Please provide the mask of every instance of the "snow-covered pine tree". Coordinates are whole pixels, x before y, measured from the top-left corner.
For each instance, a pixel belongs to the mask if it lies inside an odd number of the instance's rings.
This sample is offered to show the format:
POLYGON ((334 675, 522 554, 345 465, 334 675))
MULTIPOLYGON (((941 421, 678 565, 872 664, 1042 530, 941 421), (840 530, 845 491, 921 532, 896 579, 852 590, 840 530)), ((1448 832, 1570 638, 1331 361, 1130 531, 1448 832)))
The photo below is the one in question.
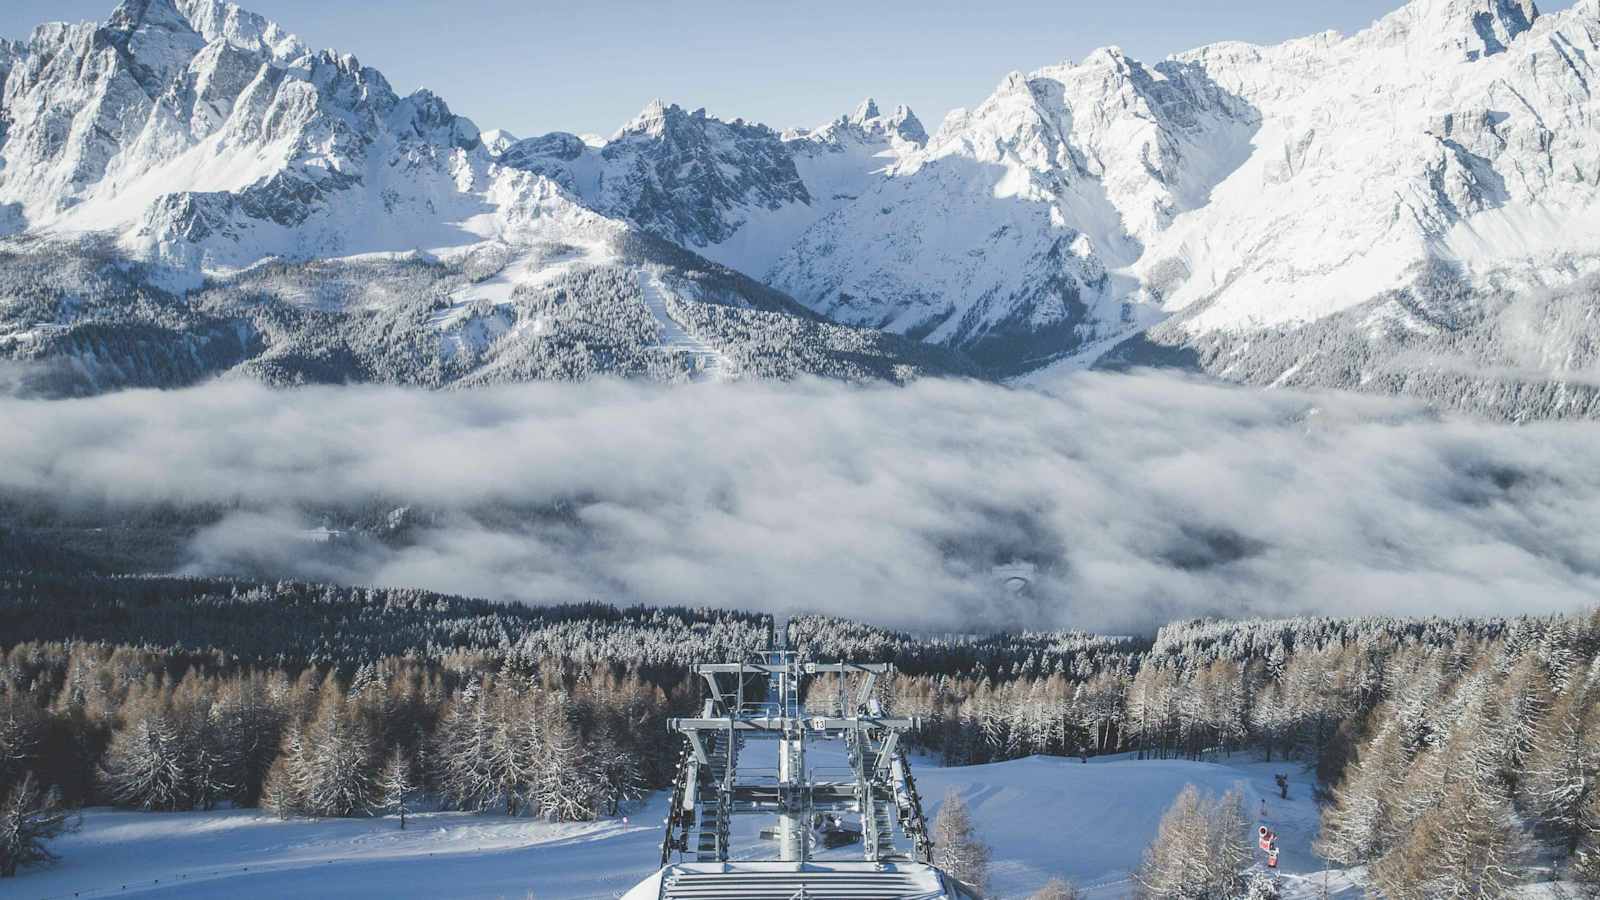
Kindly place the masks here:
POLYGON ((506 814, 514 816, 537 809, 540 771, 546 748, 536 691, 532 686, 517 687, 502 679, 495 682, 487 768, 487 778, 493 792, 505 805, 506 814))
POLYGON ((1213 804, 1207 817, 1208 831, 1208 856, 1213 862, 1212 888, 1218 896, 1235 897, 1245 890, 1247 881, 1246 873, 1252 861, 1253 852, 1249 841, 1250 822, 1245 816, 1243 796, 1236 791, 1228 791, 1213 804))
POLYGON ((1207 844, 1205 812, 1199 791, 1192 784, 1184 788, 1165 812, 1159 825, 1156 837, 1146 851, 1141 865, 1134 875, 1138 896, 1152 900, 1192 900, 1206 896, 1205 891, 1210 880, 1210 862, 1206 857, 1207 844))
POLYGON ((331 678, 324 685, 316 716, 306 730, 300 764, 293 770, 305 814, 322 817, 339 817, 370 814, 377 800, 375 743, 364 721, 357 715, 337 681, 331 678))
POLYGON ((399 816, 401 830, 406 829, 406 818, 410 803, 417 790, 414 778, 412 761, 402 748, 395 748, 388 756, 380 772, 377 785, 382 808, 399 816))
POLYGON ((1596 829, 1600 829, 1600 820, 1590 818, 1595 805, 1590 802, 1600 791, 1600 703, 1593 702, 1581 681, 1572 680, 1534 734, 1531 751, 1519 779, 1520 792, 1526 804, 1537 816, 1543 833, 1565 852, 1571 853, 1596 829))
POLYGON ((609 726, 603 726, 590 739, 595 770, 601 779, 600 799, 605 815, 618 815, 624 805, 642 799, 648 789, 638 753, 622 744, 609 726))
POLYGON ((1534 656, 1528 655, 1516 660, 1506 678, 1504 687, 1508 738, 1511 742, 1512 770, 1518 777, 1536 748, 1539 730, 1549 713, 1554 697, 1554 691, 1544 670, 1534 656))
POLYGON ((436 730, 434 738, 434 779, 446 805, 452 808, 480 811, 488 808, 498 800, 501 778, 493 763, 496 725, 492 707, 492 684, 474 679, 455 695, 436 730))
POLYGON ((173 715, 178 724, 183 755, 181 762, 186 782, 186 799, 190 808, 210 810, 233 790, 222 749, 219 722, 214 710, 214 683, 207 679, 192 675, 184 678, 174 693, 173 715))
POLYGON ((62 807, 57 790, 41 790, 31 772, 23 775, 21 779, 0 796, 0 877, 14 877, 21 867, 54 861, 57 857, 48 849, 47 842, 63 833, 77 828, 77 820, 69 816, 62 807))
POLYGON ((1462 705, 1461 717, 1453 724, 1448 741, 1419 760, 1407 787, 1434 798, 1410 826, 1397 832, 1397 840, 1372 867, 1374 881, 1390 900, 1421 900, 1438 897, 1500 897, 1519 881, 1531 848, 1506 787, 1504 746, 1493 737, 1504 730, 1499 698, 1480 676, 1465 679, 1452 702, 1462 705), (1437 779, 1437 788, 1430 789, 1423 780, 1437 779))
POLYGON ((1204 798, 1193 785, 1187 785, 1164 815, 1155 840, 1147 850, 1143 864, 1135 874, 1140 896, 1157 900, 1202 900, 1213 897, 1236 897, 1244 892, 1251 853, 1242 796, 1232 790, 1219 799, 1204 798))
POLYGON ((1345 865, 1358 865, 1375 859, 1391 844, 1390 811, 1394 792, 1403 778, 1405 764, 1396 722, 1380 707, 1378 732, 1362 749, 1356 763, 1348 769, 1344 781, 1334 792, 1334 802, 1323 809, 1320 831, 1314 850, 1323 858, 1345 865))
POLYGON ((19 780, 41 741, 43 728, 42 717, 30 698, 10 683, 0 684, 0 789, 19 780))
POLYGON ((189 787, 182 736, 158 696, 134 701, 130 724, 115 734, 108 748, 101 775, 107 794, 117 804, 151 810, 175 810, 189 807, 189 787))
POLYGON ((544 753, 538 763, 535 792, 541 814, 554 821, 587 821, 598 817, 603 804, 602 793, 603 782, 595 767, 596 760, 574 726, 567 719, 558 699, 551 702, 543 718, 544 753))
POLYGON ((258 674, 247 674, 225 684, 213 708, 220 756, 220 765, 235 803, 242 806, 255 806, 260 797, 267 774, 282 744, 283 718, 270 696, 266 678, 258 674))
POLYGON ((949 875, 981 892, 987 887, 990 847, 977 835, 968 807, 958 791, 953 788, 946 792, 933 825, 934 864, 949 875))
POLYGON ((1281 887, 1276 877, 1261 871, 1257 871, 1250 876, 1243 900, 1281 900, 1281 887))
MULTIPOLYGON (((1588 897, 1600 898, 1600 827, 1590 833, 1573 857, 1570 869, 1571 878, 1582 886, 1588 897)), ((1600 821, 1600 794, 1590 800, 1591 813, 1595 820, 1600 821)))
POLYGON ((1250 731, 1255 735, 1263 750, 1266 761, 1271 761, 1275 751, 1287 741, 1293 721, 1284 684, 1278 680, 1269 680, 1256 695, 1256 702, 1250 713, 1250 731))
POLYGON ((305 764, 305 749, 303 729, 298 722, 291 721, 284 732, 279 753, 273 761, 264 779, 260 803, 262 808, 284 819, 300 814, 304 808, 304 799, 300 782, 300 773, 305 764))
POLYGON ((1585 819, 1592 823, 1572 858, 1570 872, 1572 879, 1581 885, 1587 896, 1600 899, 1600 791, 1595 791, 1589 798, 1585 812, 1585 819))

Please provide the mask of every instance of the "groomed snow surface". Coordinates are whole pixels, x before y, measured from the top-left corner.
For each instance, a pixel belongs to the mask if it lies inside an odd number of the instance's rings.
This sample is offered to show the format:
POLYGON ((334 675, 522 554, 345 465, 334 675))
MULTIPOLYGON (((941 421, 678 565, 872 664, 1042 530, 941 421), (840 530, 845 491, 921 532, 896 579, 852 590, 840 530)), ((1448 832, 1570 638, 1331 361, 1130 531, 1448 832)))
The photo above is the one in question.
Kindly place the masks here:
MULTIPOLYGON (((618 897, 655 870, 665 798, 659 793, 628 819, 566 825, 457 812, 411 815, 403 832, 395 819, 281 821, 252 809, 203 813, 143 813, 95 809, 85 812, 82 830, 54 844, 63 861, 0 884, 0 895, 10 898, 126 897, 342 898, 441 897, 557 900, 618 897)), ((1096 898, 1126 897, 1133 888, 1128 876, 1154 834, 1163 811, 1186 783, 1218 794, 1236 786, 1244 791, 1252 821, 1266 804, 1266 822, 1280 837, 1286 897, 1320 897, 1323 867, 1308 851, 1318 821, 1309 781, 1298 766, 1251 762, 1242 756, 1216 763, 1135 760, 1125 757, 1079 760, 1040 757, 981 766, 942 769, 925 762, 914 769, 931 816, 949 787, 958 789, 970 805, 981 834, 993 846, 992 897, 1024 897, 1054 875, 1072 879, 1096 898), (1278 801, 1272 775, 1283 770, 1291 775, 1291 799, 1278 801)), ((1344 873, 1332 872, 1327 880, 1331 896, 1354 898, 1362 893, 1344 873)))

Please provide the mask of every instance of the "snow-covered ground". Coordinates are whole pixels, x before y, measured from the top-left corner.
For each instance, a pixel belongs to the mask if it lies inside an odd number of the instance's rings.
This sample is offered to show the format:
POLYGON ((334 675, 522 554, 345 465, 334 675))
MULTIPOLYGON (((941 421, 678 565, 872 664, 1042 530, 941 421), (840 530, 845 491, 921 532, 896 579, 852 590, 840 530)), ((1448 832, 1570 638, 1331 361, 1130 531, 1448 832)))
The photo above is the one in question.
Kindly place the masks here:
MULTIPOLYGON (((327 897, 592 898, 615 898, 655 870, 665 799, 659 794, 623 821, 560 825, 492 815, 429 813, 412 816, 404 832, 395 819, 282 821, 252 810, 164 814, 90 809, 79 832, 56 842, 62 862, 0 885, 0 895, 19 898, 166 897, 327 897)), ((1297 767, 1251 762, 1140 761, 1118 757, 1082 763, 1074 759, 1034 758, 983 766, 946 768, 917 763, 914 773, 932 816, 948 788, 956 788, 970 804, 981 834, 993 846, 992 889, 996 898, 1024 897, 1054 875, 1071 878, 1096 898, 1125 897, 1130 892, 1129 870, 1137 865, 1168 803, 1189 782, 1216 794, 1237 787, 1243 791, 1253 820, 1267 803, 1264 821, 1279 833, 1287 898, 1321 896, 1321 866, 1308 849, 1317 824, 1309 783, 1297 767), (1271 776, 1282 770, 1291 774, 1291 799, 1279 801, 1271 776)), ((1335 871, 1327 883, 1333 897, 1359 897, 1349 879, 1335 871)), ((737 857, 762 857, 751 823, 737 857)))
MULTIPOLYGON (((991 887, 996 897, 1023 897, 1053 876, 1074 881, 1093 898, 1117 898, 1131 895, 1130 872, 1138 866, 1169 803, 1188 784, 1218 795, 1237 788, 1245 797, 1247 818, 1278 833, 1286 897, 1320 896, 1323 864, 1309 850, 1319 822, 1310 782, 1298 764, 1258 763, 1242 755, 1216 763, 1179 760, 1138 760, 1123 756, 1096 758, 1084 763, 1076 759, 1037 757, 982 766, 947 768, 919 767, 915 772, 930 815, 935 815, 946 790, 953 787, 963 795, 992 850, 991 887), (1281 772, 1290 775, 1290 799, 1280 799, 1272 776, 1281 772)), ((1330 872, 1328 887, 1332 896, 1359 896, 1344 876, 1330 872)))
POLYGON ((624 823, 617 820, 566 825, 488 815, 428 813, 408 817, 408 829, 400 831, 397 819, 282 821, 254 810, 201 813, 142 813, 96 809, 85 812, 82 829, 53 845, 63 860, 53 867, 27 873, 14 882, 0 885, 0 896, 29 899, 114 896, 279 898, 346 897, 572 898, 617 896, 655 870, 665 799, 659 796, 624 823))
POLYGON ((671 353, 684 353, 692 358, 697 380, 725 381, 733 376, 733 363, 720 351, 688 330, 671 315, 665 294, 666 290, 657 274, 642 271, 638 279, 646 307, 660 326, 662 348, 671 353))
MULTIPOLYGON (((458 289, 450 295, 451 304, 430 315, 429 325, 440 333, 440 348, 446 358, 479 354, 507 333, 527 328, 539 333, 544 327, 543 317, 521 322, 507 310, 518 288, 543 286, 582 266, 598 266, 615 262, 615 255, 604 241, 588 241, 572 246, 570 250, 551 256, 544 247, 511 249, 512 256, 495 275, 458 289)), ((451 255, 440 250, 440 256, 451 255)))

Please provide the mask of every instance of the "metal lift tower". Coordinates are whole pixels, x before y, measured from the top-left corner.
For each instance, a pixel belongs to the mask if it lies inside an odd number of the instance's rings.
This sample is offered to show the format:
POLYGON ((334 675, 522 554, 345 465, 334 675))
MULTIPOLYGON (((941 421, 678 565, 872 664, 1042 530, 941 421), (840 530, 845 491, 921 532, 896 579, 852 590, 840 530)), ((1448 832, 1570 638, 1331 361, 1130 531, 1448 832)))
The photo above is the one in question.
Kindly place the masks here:
POLYGON ((962 887, 931 865, 932 847, 920 800, 900 738, 916 721, 884 715, 874 694, 878 678, 893 672, 891 664, 816 663, 787 648, 781 643, 757 661, 696 665, 710 690, 699 717, 670 720, 670 727, 685 737, 662 844, 661 871, 626 896, 633 898, 912 898, 969 897, 962 887), (775 840, 776 858, 750 859, 748 847, 736 858, 730 843, 730 821, 743 814, 776 817, 776 826, 761 833, 775 840), (800 702, 805 680, 828 674, 838 677, 838 700, 828 715, 808 715, 800 702), (849 764, 833 776, 807 766, 808 745, 817 741, 843 742, 849 764), (842 823, 847 815, 859 817, 861 853, 854 860, 831 854, 819 859, 818 841, 843 834, 852 845, 857 837, 842 823), (777 767, 741 771, 741 753, 754 741, 776 742, 777 767), (855 692, 845 695, 846 684, 854 680, 855 692))

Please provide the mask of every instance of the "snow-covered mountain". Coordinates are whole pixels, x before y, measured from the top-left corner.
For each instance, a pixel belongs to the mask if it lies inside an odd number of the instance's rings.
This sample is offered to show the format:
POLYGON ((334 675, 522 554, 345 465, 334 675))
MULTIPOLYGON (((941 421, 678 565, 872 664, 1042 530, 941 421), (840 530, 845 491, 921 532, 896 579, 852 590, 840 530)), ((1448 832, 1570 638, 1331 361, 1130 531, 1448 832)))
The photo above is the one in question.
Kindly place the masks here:
MULTIPOLYGON (((692 252, 673 258, 680 271, 711 272, 718 262, 756 280, 739 289, 745 306, 804 314, 784 293, 837 324, 892 333, 967 353, 995 377, 1023 377, 1056 366, 1174 363, 1260 384, 1339 386, 1405 392, 1500 415, 1600 415, 1600 318, 1591 314, 1600 291, 1600 132, 1593 93, 1600 42, 1600 0, 1542 15, 1531 0, 1414 0, 1352 37, 1326 33, 1269 47, 1223 42, 1148 64, 1110 47, 1076 62, 1011 75, 977 108, 952 112, 932 137, 903 106, 886 115, 873 100, 821 127, 783 131, 657 101, 608 139, 557 133, 522 140, 502 131, 483 133, 426 90, 401 98, 378 72, 343 54, 310 51, 280 27, 221 0, 126 0, 103 25, 43 25, 23 44, 0 43, 0 235, 67 246, 92 233, 92 246, 147 263, 162 287, 181 292, 271 259, 310 262, 376 252, 423 252, 434 258, 639 261, 614 249, 659 238, 692 252), (574 247, 577 256, 528 249, 574 247)), ((50 323, 13 321, 12 336, 50 323)))
POLYGON ((784 133, 655 101, 606 142, 558 132, 522 141, 496 130, 488 138, 426 89, 401 98, 378 71, 334 51, 313 52, 277 25, 220 0, 126 0, 103 25, 41 25, 26 45, 0 45, 0 73, 6 72, 0 151, 0 201, 11 211, 9 231, 42 234, 114 233, 125 252, 187 270, 245 267, 269 256, 306 259, 467 245, 482 240, 525 241, 633 227, 728 262, 776 256, 798 231, 864 188, 868 174, 925 139, 921 125, 907 109, 883 117, 873 102, 815 131, 784 133))
MULTIPOLYGON (((953 112, 925 149, 902 160, 865 197, 807 231, 770 273, 770 282, 832 317, 973 348, 982 360, 1006 372, 1026 371, 1053 357, 1098 354, 1122 337, 1162 322, 1152 339, 1169 349, 1191 351, 1203 340, 1258 354, 1304 325, 1359 307, 1367 329, 1437 330, 1440 318, 1418 313, 1419 297, 1445 273, 1476 301, 1568 285, 1597 266, 1596 230, 1600 225, 1600 129, 1593 91, 1600 40, 1600 5, 1592 0, 1543 16, 1530 0, 1414 0, 1357 35, 1322 34, 1272 47, 1219 43, 1146 66, 1112 47, 1074 63, 1011 76, 977 110, 953 112)), ((1267 379, 1295 383, 1292 357, 1267 379)))
POLYGON ((903 159, 862 198, 811 229, 778 262, 771 281, 833 318, 919 336, 931 341, 975 348, 987 362, 1014 370, 1124 325, 1117 295, 1127 284, 1112 272, 1139 259, 1141 245, 1183 212, 1203 204, 1211 187, 1241 155, 1258 119, 1248 105, 1216 87, 1197 68, 1169 61, 1151 69, 1112 49, 1099 51, 1080 65, 1048 68, 1028 77, 1013 73, 977 110, 953 112, 925 148, 903 159))
POLYGON ((656 105, 607 143, 559 134, 523 141, 479 129, 425 89, 401 98, 379 72, 335 51, 313 52, 279 26, 221 0, 125 0, 103 25, 43 25, 25 45, 0 45, 0 235, 10 234, 0 275, 0 352, 22 359, 66 360, 66 391, 179 381, 233 368, 275 381, 376 379, 438 384, 615 373, 667 378, 813 374, 902 378, 920 371, 965 371, 965 363, 892 336, 831 325, 778 293, 654 236, 692 246, 722 239, 741 223, 736 210, 806 201, 789 152, 775 131, 656 105))
POLYGON ((780 134, 763 125, 717 119, 701 109, 691 111, 656 99, 608 140, 598 143, 561 132, 513 143, 494 151, 501 164, 538 173, 559 183, 589 207, 759 278, 807 227, 862 195, 898 159, 918 149, 928 138, 918 118, 903 105, 885 116, 870 97, 852 113, 814 129, 795 129, 780 134))
POLYGON ((0 148, 0 202, 11 204, 17 224, 36 234, 113 231, 126 252, 184 269, 245 266, 268 256, 311 258, 371 251, 459 245, 476 240, 541 234, 544 226, 593 231, 596 217, 537 177, 494 166, 475 127, 426 90, 399 98, 381 74, 348 55, 310 51, 276 25, 218 0, 127 0, 104 25, 45 25, 37 29, 5 84, 6 141, 0 148))

